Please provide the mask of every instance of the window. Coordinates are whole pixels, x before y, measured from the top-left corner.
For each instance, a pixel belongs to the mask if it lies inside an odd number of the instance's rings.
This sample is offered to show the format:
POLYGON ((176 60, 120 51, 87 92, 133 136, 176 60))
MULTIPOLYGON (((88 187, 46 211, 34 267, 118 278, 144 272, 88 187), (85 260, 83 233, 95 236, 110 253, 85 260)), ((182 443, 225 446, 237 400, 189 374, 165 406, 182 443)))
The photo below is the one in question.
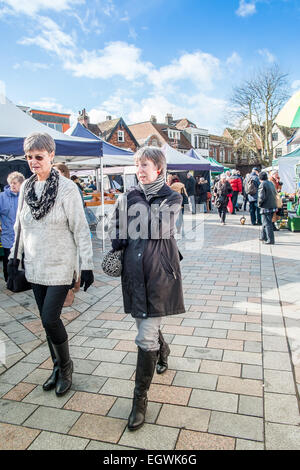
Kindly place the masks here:
POLYGON ((168 135, 169 139, 180 140, 180 131, 176 131, 168 129, 168 135))
POLYGON ((118 131, 118 142, 125 142, 125 140, 124 131, 118 131))
POLYGON ((224 162, 224 148, 220 148, 220 162, 224 162))
POLYGON ((228 163, 231 163, 231 151, 229 150, 227 151, 228 159, 228 163))
POLYGON ((278 133, 272 133, 272 141, 278 141, 278 133))
POLYGON ((277 149, 276 150, 276 158, 277 158, 282 156, 282 150, 283 149, 279 148, 277 149))

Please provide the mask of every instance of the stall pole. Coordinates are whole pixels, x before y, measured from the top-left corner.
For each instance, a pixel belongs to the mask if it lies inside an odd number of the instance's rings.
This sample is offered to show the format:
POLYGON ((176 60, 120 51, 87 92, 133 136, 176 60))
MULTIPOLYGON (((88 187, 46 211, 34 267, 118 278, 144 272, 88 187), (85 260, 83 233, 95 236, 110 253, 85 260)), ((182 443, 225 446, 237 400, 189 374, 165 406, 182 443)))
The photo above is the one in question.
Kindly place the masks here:
POLYGON ((102 245, 103 253, 105 250, 105 231, 104 226, 105 222, 104 217, 105 217, 104 206, 104 184, 103 165, 103 158, 100 157, 100 168, 101 188, 101 207, 102 227, 102 245))

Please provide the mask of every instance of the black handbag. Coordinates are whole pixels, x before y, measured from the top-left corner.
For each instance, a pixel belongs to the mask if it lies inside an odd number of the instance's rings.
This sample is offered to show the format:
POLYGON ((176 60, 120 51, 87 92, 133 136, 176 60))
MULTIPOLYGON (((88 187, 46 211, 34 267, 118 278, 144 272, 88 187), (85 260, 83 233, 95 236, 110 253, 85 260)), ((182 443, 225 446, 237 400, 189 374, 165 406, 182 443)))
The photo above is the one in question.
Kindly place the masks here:
MULTIPOLYGON (((17 236, 15 245, 13 261, 13 266, 9 268, 7 285, 7 289, 15 293, 19 292, 23 292, 32 289, 31 284, 27 280, 25 276, 25 269, 18 269, 20 261, 17 258, 18 249, 19 245, 21 229, 21 224, 19 220, 17 236)), ((24 198, 22 204, 20 211, 21 212, 23 206, 24 198)))

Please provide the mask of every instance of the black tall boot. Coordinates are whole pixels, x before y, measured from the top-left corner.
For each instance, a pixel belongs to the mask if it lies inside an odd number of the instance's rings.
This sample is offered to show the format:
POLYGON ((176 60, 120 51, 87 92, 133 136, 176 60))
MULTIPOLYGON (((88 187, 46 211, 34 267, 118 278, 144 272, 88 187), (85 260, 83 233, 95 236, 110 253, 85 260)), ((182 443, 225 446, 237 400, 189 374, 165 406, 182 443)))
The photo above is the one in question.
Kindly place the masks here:
POLYGON ((69 352, 68 341, 67 339, 65 342, 59 345, 53 344, 54 351, 57 359, 59 368, 58 377, 56 383, 56 395, 59 396, 64 395, 70 388, 72 384, 73 361, 70 358, 69 352))
POLYGON ((54 388, 56 384, 57 379, 59 370, 58 364, 53 347, 53 345, 49 336, 46 336, 51 356, 53 363, 53 370, 51 375, 50 376, 43 385, 43 389, 44 391, 48 391, 54 388))
POLYGON ((168 364, 167 360, 170 353, 170 349, 163 336, 160 330, 159 331, 159 342, 160 346, 158 362, 157 361, 156 370, 158 374, 160 374, 164 373, 168 368, 168 364))
POLYGON ((144 423, 148 400, 147 399, 147 392, 149 389, 153 376, 158 356, 158 351, 145 351, 138 347, 138 353, 136 373, 134 395, 132 409, 128 421, 128 429, 132 431, 141 427, 144 423))

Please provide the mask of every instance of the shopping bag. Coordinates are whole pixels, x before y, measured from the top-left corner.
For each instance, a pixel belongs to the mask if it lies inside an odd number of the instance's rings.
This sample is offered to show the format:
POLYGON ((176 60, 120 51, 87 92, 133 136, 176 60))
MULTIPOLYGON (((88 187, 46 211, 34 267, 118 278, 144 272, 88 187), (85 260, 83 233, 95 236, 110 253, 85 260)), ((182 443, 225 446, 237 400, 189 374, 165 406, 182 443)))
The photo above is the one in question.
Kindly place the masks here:
POLYGON ((232 201, 231 196, 229 196, 228 201, 227 208, 228 210, 232 215, 233 211, 233 205, 232 201))

